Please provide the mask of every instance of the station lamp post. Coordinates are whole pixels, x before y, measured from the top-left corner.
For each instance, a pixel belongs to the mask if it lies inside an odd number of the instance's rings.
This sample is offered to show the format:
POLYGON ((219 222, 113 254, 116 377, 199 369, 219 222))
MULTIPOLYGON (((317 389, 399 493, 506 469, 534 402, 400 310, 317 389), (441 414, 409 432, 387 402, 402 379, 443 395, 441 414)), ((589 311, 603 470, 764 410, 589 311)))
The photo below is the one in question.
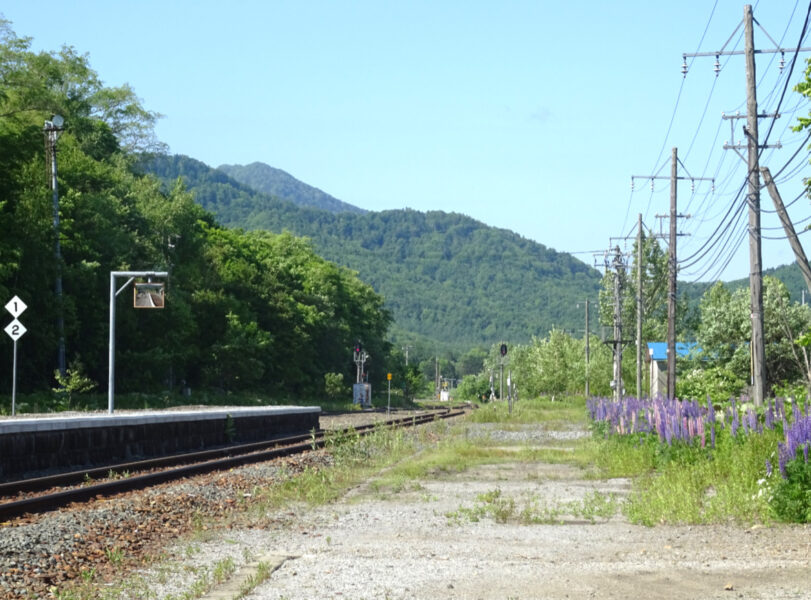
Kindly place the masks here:
POLYGON ((46 120, 43 129, 46 141, 46 149, 49 161, 50 175, 50 185, 52 190, 53 212, 53 224, 55 243, 54 253, 56 266, 55 293, 57 305, 58 362, 58 371, 63 378, 66 373, 66 360, 64 326, 64 314, 62 284, 62 263, 59 228, 59 204, 57 170, 57 141, 64 128, 64 119, 59 115, 53 115, 51 120, 46 120))

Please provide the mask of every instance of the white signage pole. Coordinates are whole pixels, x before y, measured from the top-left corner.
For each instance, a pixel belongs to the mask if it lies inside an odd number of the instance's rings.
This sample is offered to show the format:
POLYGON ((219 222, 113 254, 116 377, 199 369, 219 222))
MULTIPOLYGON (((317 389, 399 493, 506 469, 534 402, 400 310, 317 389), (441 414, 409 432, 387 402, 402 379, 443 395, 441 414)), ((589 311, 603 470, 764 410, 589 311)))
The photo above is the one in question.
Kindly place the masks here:
POLYGON ((17 341, 27 330, 22 323, 16 319, 22 312, 26 310, 27 306, 16 294, 5 306, 6 310, 15 318, 5 329, 6 333, 13 339, 13 362, 12 385, 12 394, 11 415, 16 416, 16 391, 17 357, 17 341))
POLYGON ((13 343, 13 367, 12 390, 12 397, 11 412, 11 416, 16 416, 16 390, 17 368, 17 340, 15 339, 13 343))
POLYGON ((114 413, 114 384, 115 362, 115 300, 118 295, 127 288, 130 283, 137 277, 160 277, 164 278, 168 277, 168 272, 149 272, 127 271, 110 271, 110 278, 109 311, 109 333, 108 356, 108 414, 114 413), (119 289, 116 291, 115 286, 117 277, 129 277, 128 281, 119 289))

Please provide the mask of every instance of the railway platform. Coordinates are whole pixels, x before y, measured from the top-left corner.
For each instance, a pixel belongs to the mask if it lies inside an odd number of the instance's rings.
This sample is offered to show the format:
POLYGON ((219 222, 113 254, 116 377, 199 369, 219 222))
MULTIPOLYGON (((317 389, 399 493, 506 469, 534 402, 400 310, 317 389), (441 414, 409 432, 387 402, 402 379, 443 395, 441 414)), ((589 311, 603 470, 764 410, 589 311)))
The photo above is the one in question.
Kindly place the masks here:
POLYGON ((178 410, 146 411, 121 411, 113 414, 103 413, 28 416, 0 419, 0 482, 10 481, 30 473, 47 474, 174 454, 214 448, 240 442, 264 441, 277 437, 319 429, 320 407, 268 406, 264 407, 210 407, 178 410))

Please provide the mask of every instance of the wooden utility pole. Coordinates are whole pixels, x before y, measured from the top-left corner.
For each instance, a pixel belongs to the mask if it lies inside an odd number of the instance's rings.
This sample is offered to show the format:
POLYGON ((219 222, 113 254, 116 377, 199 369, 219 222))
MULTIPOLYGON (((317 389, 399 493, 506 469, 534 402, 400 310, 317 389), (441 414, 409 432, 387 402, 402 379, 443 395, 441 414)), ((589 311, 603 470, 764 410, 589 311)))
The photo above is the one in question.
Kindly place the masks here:
POLYGON ((677 193, 678 179, 689 179, 693 184, 697 181, 710 181, 714 182, 714 178, 700 177, 694 177, 690 175, 683 163, 678 160, 678 151, 675 146, 672 151, 670 176, 632 176, 632 185, 635 178, 651 179, 669 179, 671 188, 670 199, 670 210, 668 215, 656 215, 657 218, 669 217, 668 284, 668 294, 667 298, 668 310, 667 353, 667 398, 675 398, 676 370, 676 311, 677 289, 677 250, 676 241, 679 234, 677 228, 677 218, 689 218, 689 215, 677 214, 677 193), (686 176, 678 176, 678 167, 679 163, 687 174, 686 176))
POLYGON ((677 230, 677 148, 672 148, 671 172, 669 249, 668 260, 669 271, 668 280, 668 299, 667 303, 668 311, 667 354, 667 397, 671 399, 675 398, 676 370, 676 335, 675 328, 677 281, 677 254, 676 250, 677 230))
POLYGON ((768 168, 762 167, 760 170, 763 175, 765 184, 773 201, 789 242, 795 255, 796 260, 800 269, 809 291, 811 291, 811 268, 802 246, 791 221, 788 216, 778 190, 768 168))
POLYGON ((750 293, 752 328, 752 337, 751 341, 753 357, 752 391, 753 401, 757 407, 763 404, 765 392, 765 361, 764 324, 762 288, 762 263, 760 217, 758 122, 756 88, 755 54, 753 34, 753 18, 751 5, 745 5, 744 10, 745 61, 746 65, 748 173, 748 187, 750 255, 750 293))
POLYGON ((642 312, 643 308, 642 297, 642 272, 643 256, 642 245, 643 241, 642 232, 642 215, 641 212, 638 216, 637 247, 637 312, 636 335, 636 394, 637 398, 642 398, 642 312))
MULTIPOLYGON (((765 146, 760 146, 758 140, 758 118, 771 115, 758 115, 757 108, 755 54, 797 52, 811 50, 809 47, 791 48, 776 47, 772 49, 754 49, 754 20, 751 5, 745 5, 743 18, 745 47, 744 51, 745 61, 747 100, 747 125, 744 132, 747 139, 748 191, 747 202, 749 207, 750 271, 750 302, 752 325, 752 333, 750 347, 752 355, 752 391, 751 396, 756 406, 762 405, 766 391, 765 354, 762 295, 762 267, 758 152, 765 146)), ((717 60, 721 55, 739 55, 742 51, 732 50, 727 51, 723 48, 715 52, 687 53, 683 54, 682 72, 686 77, 687 69, 686 57, 716 56, 716 74, 721 70, 717 60)), ((735 145, 725 145, 724 149, 733 149, 737 152, 739 147, 735 145)))

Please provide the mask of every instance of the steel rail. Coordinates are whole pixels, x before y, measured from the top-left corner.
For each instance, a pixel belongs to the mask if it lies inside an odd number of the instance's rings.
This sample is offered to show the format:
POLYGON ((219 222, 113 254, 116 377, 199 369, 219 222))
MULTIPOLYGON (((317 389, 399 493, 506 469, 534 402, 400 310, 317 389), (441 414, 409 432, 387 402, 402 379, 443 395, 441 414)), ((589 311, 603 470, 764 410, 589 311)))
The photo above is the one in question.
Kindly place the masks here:
MULTIPOLYGON (((233 452, 240 448, 252 447, 245 452, 145 474, 84 486, 0 504, 0 522, 29 513, 40 513, 55 510, 74 502, 84 502, 96 497, 103 497, 149 487, 181 478, 273 459, 314 449, 325 445, 332 430, 318 430, 314 435, 310 434, 208 451, 194 454, 233 452), (273 445, 288 444, 263 450, 257 447, 273 445), (307 442, 289 443, 296 438, 307 439, 307 442)), ((424 424, 435 420, 464 415, 464 410, 453 411, 449 409, 444 413, 430 413, 334 431, 337 434, 355 433, 365 436, 380 427, 404 427, 424 424)), ((86 471, 67 474, 73 477, 72 483, 76 483, 75 477, 79 476, 82 483, 85 478, 86 471)), ((180 459, 187 463, 190 454, 166 458, 167 460, 180 459)), ((162 460, 156 459, 139 463, 128 463, 128 465, 141 465, 162 460)), ((23 480, 15 483, 21 487, 27 483, 23 480)), ((102 471, 107 474, 111 467, 103 467, 102 471)))

